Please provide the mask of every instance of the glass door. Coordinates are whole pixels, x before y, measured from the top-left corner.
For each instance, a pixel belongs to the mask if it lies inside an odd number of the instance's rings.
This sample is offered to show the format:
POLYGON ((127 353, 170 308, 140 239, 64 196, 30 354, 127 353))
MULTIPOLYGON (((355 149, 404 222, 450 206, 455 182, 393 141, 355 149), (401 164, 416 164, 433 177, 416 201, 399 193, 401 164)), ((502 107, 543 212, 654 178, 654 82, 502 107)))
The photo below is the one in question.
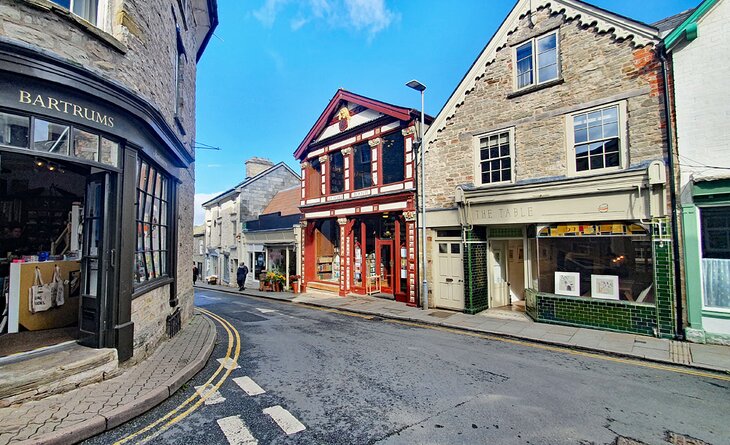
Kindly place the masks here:
POLYGON ((376 255, 377 253, 376 263, 379 268, 379 272, 381 283, 381 291, 384 293, 393 294, 393 273, 394 261, 393 257, 394 245, 394 240, 382 240, 378 239, 376 242, 376 255))
POLYGON ((109 173, 97 173, 89 176, 87 180, 84 210, 82 255, 81 262, 82 281, 79 319, 80 343, 84 345, 97 348, 105 346, 105 331, 107 323, 107 307, 111 300, 107 290, 108 276, 113 262, 114 251, 111 246, 108 224, 111 219, 109 202, 111 202, 112 188, 111 177, 109 173))

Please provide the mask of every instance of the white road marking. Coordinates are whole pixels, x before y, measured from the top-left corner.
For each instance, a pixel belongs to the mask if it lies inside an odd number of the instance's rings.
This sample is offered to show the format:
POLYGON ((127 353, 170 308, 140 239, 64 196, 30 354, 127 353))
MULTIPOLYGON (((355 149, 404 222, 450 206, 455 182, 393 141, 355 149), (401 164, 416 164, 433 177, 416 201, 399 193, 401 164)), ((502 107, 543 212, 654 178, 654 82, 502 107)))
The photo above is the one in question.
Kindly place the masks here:
POLYGON ((294 416, 281 406, 277 405, 277 406, 270 407, 263 410, 263 413, 269 415, 288 436, 305 430, 307 428, 300 422, 294 416))
POLYGON ((208 384, 210 385, 198 386, 195 387, 196 391, 201 397, 207 394, 209 394, 206 399, 204 403, 206 405, 213 405, 221 403, 227 399, 221 395, 219 391, 214 391, 216 392, 210 393, 210 392, 214 385, 208 384))
POLYGON ((226 437, 230 445, 257 445, 258 443, 257 439, 253 436, 248 428, 238 415, 219 419, 216 421, 226 437))
POLYGON ((271 313, 278 312, 275 310, 267 309, 257 308, 256 309, 262 313, 266 314, 267 313, 271 313))
POLYGON ((228 357, 227 357, 223 359, 217 359, 217 360, 225 369, 230 370, 239 369, 240 367, 237 362, 232 359, 228 357))
POLYGON ((244 391, 250 396, 260 395, 266 392, 248 376, 243 377, 235 378, 232 380, 244 391))

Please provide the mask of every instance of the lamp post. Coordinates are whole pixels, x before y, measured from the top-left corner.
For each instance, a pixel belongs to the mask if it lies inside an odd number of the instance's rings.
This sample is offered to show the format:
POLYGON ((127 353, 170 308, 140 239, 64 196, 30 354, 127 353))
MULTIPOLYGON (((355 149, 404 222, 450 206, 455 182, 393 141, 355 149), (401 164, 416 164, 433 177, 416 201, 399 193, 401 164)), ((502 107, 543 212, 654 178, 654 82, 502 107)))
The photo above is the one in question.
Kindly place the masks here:
POLYGON ((406 86, 420 92, 421 98, 421 116, 419 149, 420 153, 420 190, 421 230, 420 243, 422 287, 422 292, 423 310, 428 309, 428 284, 426 276, 426 222, 425 199, 425 159, 424 155, 425 151, 425 142, 424 137, 425 125, 424 102, 424 92, 427 87, 415 79, 406 83, 406 86))

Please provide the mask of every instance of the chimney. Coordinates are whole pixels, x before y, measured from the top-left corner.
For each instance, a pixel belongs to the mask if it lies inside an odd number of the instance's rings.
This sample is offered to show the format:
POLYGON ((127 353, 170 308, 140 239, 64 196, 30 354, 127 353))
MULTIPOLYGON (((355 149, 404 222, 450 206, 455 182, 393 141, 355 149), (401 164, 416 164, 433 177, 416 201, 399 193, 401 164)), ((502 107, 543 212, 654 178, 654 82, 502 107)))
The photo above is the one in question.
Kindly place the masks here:
POLYGON ((246 177, 249 178, 253 177, 268 169, 274 165, 274 162, 264 158, 254 157, 249 159, 245 162, 246 170, 246 177))

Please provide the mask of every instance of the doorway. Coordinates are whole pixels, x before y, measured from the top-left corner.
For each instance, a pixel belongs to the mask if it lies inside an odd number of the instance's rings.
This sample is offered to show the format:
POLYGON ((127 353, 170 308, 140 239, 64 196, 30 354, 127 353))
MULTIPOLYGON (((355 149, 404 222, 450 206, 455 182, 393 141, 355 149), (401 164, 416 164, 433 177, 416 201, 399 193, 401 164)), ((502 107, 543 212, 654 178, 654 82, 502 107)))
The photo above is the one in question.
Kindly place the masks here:
POLYGON ((436 278, 436 285, 434 303, 437 307, 462 311, 465 307, 463 261, 462 244, 460 239, 449 240, 443 239, 436 240, 437 257, 436 278))
POLYGON ((490 299, 489 308, 497 308, 511 306, 517 311, 524 307, 526 281, 525 268, 525 248, 523 239, 505 239, 503 240, 493 240, 489 242, 490 249, 488 258, 490 299))
POLYGON ((393 281, 394 277, 394 240, 384 240, 376 238, 376 264, 378 264, 379 269, 381 293, 394 294, 394 285, 393 281))

